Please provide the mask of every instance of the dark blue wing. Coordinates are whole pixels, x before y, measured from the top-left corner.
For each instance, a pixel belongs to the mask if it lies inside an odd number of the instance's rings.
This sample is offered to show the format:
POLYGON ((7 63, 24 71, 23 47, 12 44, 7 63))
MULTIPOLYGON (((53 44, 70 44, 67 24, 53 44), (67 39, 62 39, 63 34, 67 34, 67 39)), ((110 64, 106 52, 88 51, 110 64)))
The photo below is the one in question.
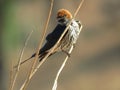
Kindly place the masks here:
POLYGON ((53 29, 53 33, 52 31, 51 33, 47 35, 46 39, 46 43, 45 44, 41 49, 39 54, 41 54, 41 53, 46 51, 52 48, 56 43, 60 37, 61 35, 64 31, 66 27, 67 26, 63 25, 65 26, 61 25, 58 24, 54 30, 53 29))
MULTIPOLYGON (((46 40, 46 42, 44 46, 40 49, 39 53, 40 57, 39 55, 40 59, 41 57, 40 62, 42 59, 48 52, 45 52, 48 50, 52 48, 56 43, 57 42, 64 31, 66 27, 65 25, 60 25, 58 24, 53 31, 52 33, 51 31, 51 33, 47 35, 46 40)), ((28 60, 34 57, 35 57, 36 53, 35 53, 28 59, 26 60, 28 60)))

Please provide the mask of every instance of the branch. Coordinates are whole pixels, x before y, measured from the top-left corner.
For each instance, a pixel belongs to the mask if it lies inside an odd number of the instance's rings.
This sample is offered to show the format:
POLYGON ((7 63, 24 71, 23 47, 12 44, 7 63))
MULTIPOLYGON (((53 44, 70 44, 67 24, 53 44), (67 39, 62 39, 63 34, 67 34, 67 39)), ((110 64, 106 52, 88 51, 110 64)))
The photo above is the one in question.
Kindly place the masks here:
MULTIPOLYGON (((11 81, 12 82, 11 85, 10 90, 13 90, 17 77, 19 73, 20 67, 21 63, 20 65, 23 55, 24 51, 27 45, 28 41, 30 38, 32 34, 33 30, 29 33, 29 34, 25 42, 23 49, 21 51, 20 56, 18 62, 18 64, 16 68, 16 72, 14 77, 13 82, 11 81)), ((13 70, 11 73, 13 74, 13 70)), ((13 68, 13 67, 12 66, 12 68, 13 68)))
POLYGON ((11 64, 10 69, 9 75, 10 73, 9 78, 9 82, 10 80, 9 85, 9 90, 13 90, 10 88, 12 88, 13 78, 13 61, 11 61, 10 66, 11 64))
POLYGON ((27 78, 26 79, 20 89, 21 90, 25 90, 25 89, 29 83, 31 79, 31 77, 30 77, 35 67, 38 57, 39 51, 42 45, 43 41, 45 37, 45 36, 48 26, 51 15, 51 14, 53 7, 54 0, 51 0, 51 3, 49 12, 48 16, 44 30, 43 35, 42 33, 43 37, 42 35, 42 40, 40 40, 38 48, 36 54, 35 58, 32 64, 32 66, 29 73, 28 74, 27 78))
MULTIPOLYGON (((64 61, 59 70, 58 71, 58 72, 54 81, 54 84, 52 90, 56 90, 57 86, 58 79, 60 74, 64 67, 68 59, 68 56, 67 56, 64 61)), ((72 45, 69 51, 70 55, 73 49, 73 46, 72 45)))

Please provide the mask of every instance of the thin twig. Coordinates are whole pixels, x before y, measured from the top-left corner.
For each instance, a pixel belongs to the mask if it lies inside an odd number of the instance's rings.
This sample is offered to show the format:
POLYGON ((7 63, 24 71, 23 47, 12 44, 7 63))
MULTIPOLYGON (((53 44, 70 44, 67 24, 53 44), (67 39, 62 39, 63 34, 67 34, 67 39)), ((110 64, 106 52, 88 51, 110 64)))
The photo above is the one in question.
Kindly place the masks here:
POLYGON ((43 37, 42 35, 42 40, 40 40, 39 45, 37 50, 36 55, 31 68, 29 74, 28 72, 28 77, 27 78, 21 87, 20 90, 25 90, 25 89, 29 83, 31 78, 30 77, 35 67, 38 57, 39 51, 42 45, 43 41, 45 37, 45 36, 48 26, 50 19, 53 7, 54 0, 51 0, 51 3, 49 12, 48 16, 44 30, 43 35, 42 33, 43 37))
POLYGON ((74 14, 73 18, 75 18, 78 13, 80 9, 83 4, 84 0, 82 0, 79 5, 77 9, 74 14))
MULTIPOLYGON (((58 72, 54 81, 54 84, 52 90, 56 90, 57 86, 57 82, 60 74, 64 67, 68 59, 68 56, 67 56, 61 66, 59 70, 58 71, 58 72)), ((69 51, 69 53, 71 53, 73 49, 73 47, 72 45, 69 51)))
POLYGON ((9 85, 9 90, 11 90, 13 81, 13 72, 14 74, 13 69, 13 61, 11 61, 10 66, 10 71, 9 82, 10 80, 9 85))
POLYGON ((21 51, 20 56, 18 61, 18 65, 17 66, 15 75, 10 89, 11 90, 15 89, 14 88, 15 83, 20 69, 20 65, 23 55, 25 49, 27 45, 28 41, 30 38, 32 34, 33 30, 32 30, 28 36, 24 44, 24 46, 22 50, 21 51))

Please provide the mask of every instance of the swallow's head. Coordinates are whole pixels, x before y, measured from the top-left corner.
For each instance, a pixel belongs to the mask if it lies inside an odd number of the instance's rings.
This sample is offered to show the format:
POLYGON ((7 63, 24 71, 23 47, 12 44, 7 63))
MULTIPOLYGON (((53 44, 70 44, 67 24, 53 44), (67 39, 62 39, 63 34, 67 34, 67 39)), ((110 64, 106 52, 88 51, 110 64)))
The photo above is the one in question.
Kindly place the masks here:
POLYGON ((68 10, 64 9, 60 9, 59 11, 58 9, 57 16, 57 20, 59 24, 64 25, 68 24, 68 22, 72 19, 72 15, 68 10))

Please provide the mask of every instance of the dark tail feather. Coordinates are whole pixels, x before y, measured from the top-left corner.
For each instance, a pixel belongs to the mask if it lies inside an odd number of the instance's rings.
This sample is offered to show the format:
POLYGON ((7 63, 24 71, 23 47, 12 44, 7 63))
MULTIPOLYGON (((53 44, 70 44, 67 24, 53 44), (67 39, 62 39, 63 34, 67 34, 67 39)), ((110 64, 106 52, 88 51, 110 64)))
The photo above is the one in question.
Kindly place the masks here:
MULTIPOLYGON (((40 58, 39 62, 43 60, 42 59, 48 54, 48 52, 44 52, 40 54, 39 58, 40 58)), ((21 62, 20 65, 21 65, 25 63, 34 57, 35 57, 36 53, 34 54, 29 58, 21 62)), ((55 53, 55 52, 51 54, 48 56, 48 57, 55 53)), ((13 67, 16 68, 17 68, 18 65, 17 65, 15 66, 13 67)))
POLYGON ((47 54, 49 52, 45 52, 43 53, 38 57, 40 58, 39 62, 43 60, 43 59, 47 54))
MULTIPOLYGON (((34 57, 35 57, 36 54, 33 54, 31 57, 21 62, 20 65, 21 65, 28 61, 34 57)), ((18 65, 17 65, 15 66, 13 67, 16 68, 17 68, 18 65)))

